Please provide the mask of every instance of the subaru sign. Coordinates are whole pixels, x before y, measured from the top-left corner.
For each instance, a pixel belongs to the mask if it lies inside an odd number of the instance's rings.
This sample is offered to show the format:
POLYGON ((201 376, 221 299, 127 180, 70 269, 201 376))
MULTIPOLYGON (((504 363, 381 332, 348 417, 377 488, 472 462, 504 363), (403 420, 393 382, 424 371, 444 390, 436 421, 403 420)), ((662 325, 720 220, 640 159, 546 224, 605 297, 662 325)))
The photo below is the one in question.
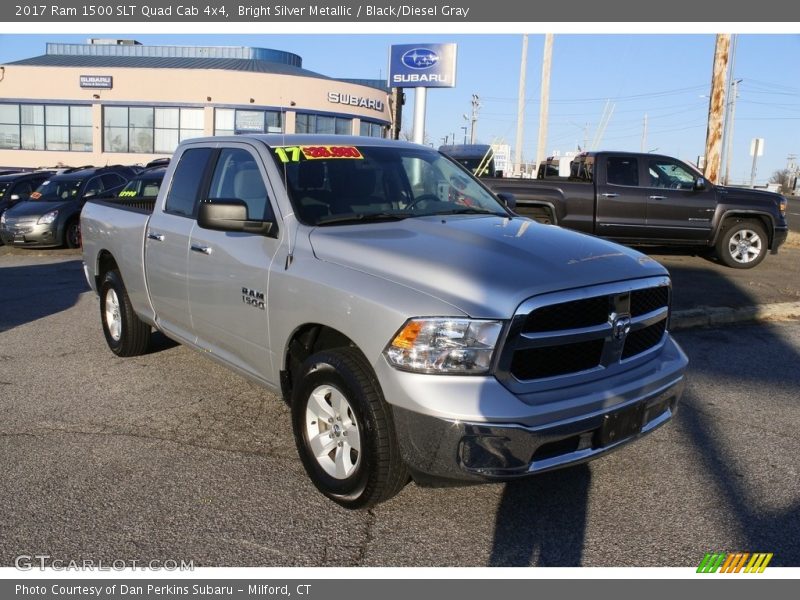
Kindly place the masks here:
POLYGON ((80 88, 100 89, 113 89, 113 77, 105 75, 80 75, 79 78, 80 88))
POLYGON ((456 70, 456 44, 405 44, 391 46, 390 52, 389 83, 390 87, 454 87, 456 70))

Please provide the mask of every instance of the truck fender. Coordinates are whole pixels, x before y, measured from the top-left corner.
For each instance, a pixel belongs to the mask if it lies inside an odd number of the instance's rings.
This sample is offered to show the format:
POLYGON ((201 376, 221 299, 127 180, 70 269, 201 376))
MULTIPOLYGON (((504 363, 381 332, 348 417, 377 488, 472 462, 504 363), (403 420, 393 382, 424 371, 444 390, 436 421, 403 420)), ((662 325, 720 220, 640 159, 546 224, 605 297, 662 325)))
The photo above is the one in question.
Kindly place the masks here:
POLYGON ((766 226, 767 224, 768 246, 771 250, 774 237, 774 229, 775 225, 773 217, 767 212, 754 210, 738 209, 730 209, 723 212, 717 221, 712 238, 709 243, 710 248, 715 246, 722 231, 725 222, 729 220, 737 221, 752 218, 757 218, 763 221, 766 226))

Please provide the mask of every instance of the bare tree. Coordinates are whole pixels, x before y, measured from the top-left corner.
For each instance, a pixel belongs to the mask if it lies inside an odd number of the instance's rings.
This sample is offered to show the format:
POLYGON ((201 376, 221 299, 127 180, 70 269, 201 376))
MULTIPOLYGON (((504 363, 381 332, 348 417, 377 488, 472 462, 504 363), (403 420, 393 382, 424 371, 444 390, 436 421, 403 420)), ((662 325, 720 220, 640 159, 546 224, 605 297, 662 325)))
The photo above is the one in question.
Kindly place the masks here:
POLYGON ((780 192, 785 194, 791 192, 795 183, 795 179, 796 175, 789 169, 775 170, 770 179, 770 183, 777 183, 781 185, 780 192))

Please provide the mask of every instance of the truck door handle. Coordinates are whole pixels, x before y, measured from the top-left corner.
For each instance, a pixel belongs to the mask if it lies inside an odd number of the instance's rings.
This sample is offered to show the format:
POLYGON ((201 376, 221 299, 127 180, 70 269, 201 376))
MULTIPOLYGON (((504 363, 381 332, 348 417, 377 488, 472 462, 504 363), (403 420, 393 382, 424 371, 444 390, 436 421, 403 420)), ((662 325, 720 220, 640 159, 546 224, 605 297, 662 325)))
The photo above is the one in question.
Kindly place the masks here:
POLYGON ((615 193, 603 193, 602 196, 606 198, 615 198, 619 196, 619 194, 615 193))
POLYGON ((193 251, 209 255, 211 254, 212 250, 210 247, 198 245, 196 244, 191 244, 190 249, 193 251))
POLYGON ((150 239, 158 241, 164 241, 165 237, 163 234, 158 233, 151 231, 149 231, 147 235, 148 239, 150 239))
POLYGON ((649 199, 656 200, 665 200, 668 198, 665 196, 656 195, 653 195, 649 196, 649 199))

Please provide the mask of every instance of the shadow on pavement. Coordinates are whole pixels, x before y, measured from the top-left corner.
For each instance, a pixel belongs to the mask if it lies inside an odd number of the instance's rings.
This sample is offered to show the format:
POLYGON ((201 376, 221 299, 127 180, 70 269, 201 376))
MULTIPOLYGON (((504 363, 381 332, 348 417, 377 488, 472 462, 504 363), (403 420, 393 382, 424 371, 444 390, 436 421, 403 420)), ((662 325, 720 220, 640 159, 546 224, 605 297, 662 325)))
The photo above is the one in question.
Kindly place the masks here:
POLYGON ((580 465, 573 468, 552 472, 506 484, 496 516, 495 532, 489 566, 581 566, 587 514, 587 503, 591 479, 590 468, 586 465, 580 465))
POLYGON ((0 324, 0 332, 9 330, 21 325, 64 311, 75 305, 80 294, 87 292, 89 288, 84 278, 81 259, 38 265, 0 267, 0 324))
MULTIPOLYGON (((795 499, 786 510, 765 508, 756 501, 763 488, 753 489, 753 477, 746 478, 733 467, 732 457, 753 452, 735 429, 737 421, 715 419, 707 410, 708 403, 719 398, 698 398, 688 389, 676 418, 668 427, 679 427, 692 447, 692 467, 715 487, 714 496, 720 500, 713 511, 727 516, 731 529, 746 540, 747 548, 698 548, 698 562, 706 551, 775 552, 774 566, 796 566, 800 564, 800 503, 795 499)), ((589 464, 506 484, 497 513, 490 566, 581 566, 584 549, 588 499, 591 492, 591 468, 589 464)), ((689 382, 693 374, 710 376, 722 389, 744 379, 750 385, 768 390, 772 386, 787 386, 786 365, 800 365, 800 355, 772 329, 766 326, 759 329, 762 341, 784 358, 783 366, 761 364, 758 357, 751 357, 748 369, 725 357, 727 353, 742 356, 737 339, 737 328, 748 326, 733 324, 725 328, 708 330, 708 343, 693 344, 695 355, 690 355, 689 382), (710 360, 709 356, 720 356, 720 360, 710 360)), ((687 308, 703 305, 746 306, 759 301, 725 271, 721 274, 713 268, 703 269, 696 266, 671 266, 676 304, 687 308)), ((750 416, 745 409, 736 415, 738 421, 754 422, 763 408, 754 397, 750 416)), ((748 435, 765 440, 758 432, 758 423, 753 423, 755 429, 748 435)), ((770 479, 767 485, 784 486, 784 482, 770 479)), ((757 450, 763 454, 772 451, 763 445, 757 450)), ((795 424, 782 424, 793 431, 795 424)))

